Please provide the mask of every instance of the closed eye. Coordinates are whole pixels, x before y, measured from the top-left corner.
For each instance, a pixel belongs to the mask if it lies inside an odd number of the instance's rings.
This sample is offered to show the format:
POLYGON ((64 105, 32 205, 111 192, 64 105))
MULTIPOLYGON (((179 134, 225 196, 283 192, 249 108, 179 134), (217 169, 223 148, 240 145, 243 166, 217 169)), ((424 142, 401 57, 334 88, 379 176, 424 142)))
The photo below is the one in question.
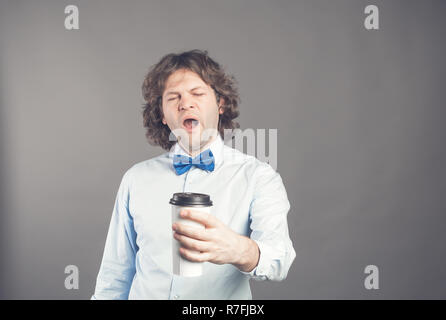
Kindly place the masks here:
POLYGON ((177 99, 176 95, 175 97, 170 98, 166 101, 172 101, 176 99, 177 99))

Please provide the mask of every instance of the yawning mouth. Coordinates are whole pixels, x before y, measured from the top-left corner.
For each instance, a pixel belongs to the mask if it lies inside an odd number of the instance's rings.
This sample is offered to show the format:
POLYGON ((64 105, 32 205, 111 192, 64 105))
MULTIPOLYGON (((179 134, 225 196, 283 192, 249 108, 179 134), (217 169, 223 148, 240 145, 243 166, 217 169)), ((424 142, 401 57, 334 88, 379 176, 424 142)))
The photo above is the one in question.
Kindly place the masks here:
POLYGON ((186 130, 191 131, 198 126, 199 122, 198 119, 192 117, 188 117, 183 121, 183 125, 186 130))

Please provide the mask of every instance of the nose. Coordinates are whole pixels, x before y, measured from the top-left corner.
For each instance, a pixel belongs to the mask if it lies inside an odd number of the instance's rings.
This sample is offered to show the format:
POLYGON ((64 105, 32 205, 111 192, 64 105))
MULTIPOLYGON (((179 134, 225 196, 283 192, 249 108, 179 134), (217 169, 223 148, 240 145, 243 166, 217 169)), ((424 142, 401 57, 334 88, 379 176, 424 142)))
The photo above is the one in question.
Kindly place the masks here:
POLYGON ((187 95, 183 95, 181 98, 179 105, 179 111, 184 110, 195 107, 193 103, 191 98, 187 97, 185 96, 187 95))

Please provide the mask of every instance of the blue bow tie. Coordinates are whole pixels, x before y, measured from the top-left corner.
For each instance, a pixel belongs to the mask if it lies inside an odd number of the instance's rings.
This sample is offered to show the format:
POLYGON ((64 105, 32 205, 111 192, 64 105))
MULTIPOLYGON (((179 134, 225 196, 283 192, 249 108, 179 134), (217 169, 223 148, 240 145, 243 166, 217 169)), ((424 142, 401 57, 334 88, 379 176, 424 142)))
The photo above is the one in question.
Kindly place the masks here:
POLYGON ((214 170, 214 157, 210 149, 208 149, 197 156, 193 158, 178 154, 175 154, 173 158, 173 165, 177 174, 180 175, 188 171, 193 165, 203 170, 212 171, 214 170))

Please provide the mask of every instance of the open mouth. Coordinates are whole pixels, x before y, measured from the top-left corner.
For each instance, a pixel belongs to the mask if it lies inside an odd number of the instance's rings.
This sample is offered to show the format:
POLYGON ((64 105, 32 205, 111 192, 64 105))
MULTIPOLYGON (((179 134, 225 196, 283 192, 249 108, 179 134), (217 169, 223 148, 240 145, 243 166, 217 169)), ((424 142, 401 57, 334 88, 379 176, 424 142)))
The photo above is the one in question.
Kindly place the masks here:
POLYGON ((194 128, 198 126, 199 122, 197 119, 192 118, 188 118, 183 121, 183 125, 188 131, 192 131, 194 128))

